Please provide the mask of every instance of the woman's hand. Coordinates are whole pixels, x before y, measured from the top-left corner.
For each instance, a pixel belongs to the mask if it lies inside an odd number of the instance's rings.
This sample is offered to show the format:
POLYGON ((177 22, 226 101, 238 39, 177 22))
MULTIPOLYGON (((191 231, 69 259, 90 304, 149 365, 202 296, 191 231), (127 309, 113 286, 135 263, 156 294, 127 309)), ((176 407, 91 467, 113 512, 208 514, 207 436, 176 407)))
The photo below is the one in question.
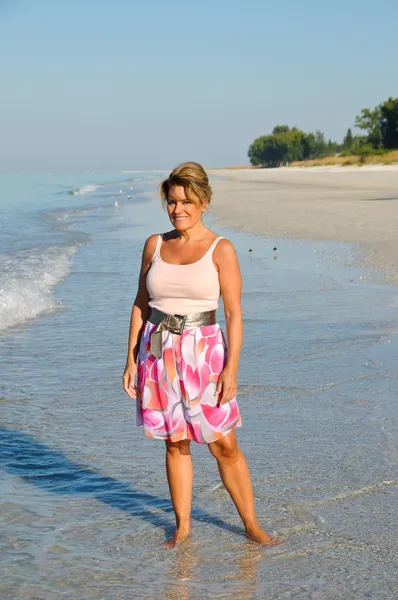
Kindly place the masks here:
POLYGON ((138 389, 136 385, 135 386, 135 381, 137 373, 137 367, 135 363, 128 363, 126 365, 124 373, 122 377, 124 391, 133 399, 137 399, 138 389))
POLYGON ((236 396, 238 387, 237 378, 237 374, 236 370, 226 366, 220 374, 217 385, 215 395, 219 396, 217 405, 222 405, 232 400, 236 396))

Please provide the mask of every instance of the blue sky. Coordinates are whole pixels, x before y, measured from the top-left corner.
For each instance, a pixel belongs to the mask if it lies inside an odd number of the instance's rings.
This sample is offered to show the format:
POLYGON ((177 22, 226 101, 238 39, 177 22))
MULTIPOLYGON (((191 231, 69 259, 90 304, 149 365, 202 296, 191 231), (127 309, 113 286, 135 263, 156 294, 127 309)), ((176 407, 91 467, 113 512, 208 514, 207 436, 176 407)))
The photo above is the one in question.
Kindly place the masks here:
POLYGON ((178 0, 142 2, 127 0, 0 0, 0 71, 2 83, 0 121, 0 170, 49 171, 108 171, 112 169, 137 169, 170 168, 183 160, 198 160, 208 167, 248 163, 247 148, 255 137, 270 132, 275 124, 295 125, 307 131, 321 129, 327 137, 339 142, 362 108, 373 107, 388 97, 398 95, 398 46, 397 41, 398 3, 394 0, 336 0, 332 3, 310 0, 210 0, 203 0, 199 3, 178 0))

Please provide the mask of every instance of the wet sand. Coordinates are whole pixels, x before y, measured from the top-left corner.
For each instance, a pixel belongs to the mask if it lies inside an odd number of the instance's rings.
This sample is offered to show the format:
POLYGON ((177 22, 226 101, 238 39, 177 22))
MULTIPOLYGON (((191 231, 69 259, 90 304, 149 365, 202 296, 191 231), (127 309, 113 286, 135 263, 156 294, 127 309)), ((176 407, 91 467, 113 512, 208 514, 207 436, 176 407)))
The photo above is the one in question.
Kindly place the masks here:
POLYGON ((359 265, 380 268, 378 279, 394 284, 398 283, 398 165, 387 166, 338 167, 259 169, 215 170, 209 172, 212 177, 224 177, 225 180, 213 180, 214 199, 212 205, 212 211, 223 224, 270 236, 309 240, 330 240, 360 243, 359 265))

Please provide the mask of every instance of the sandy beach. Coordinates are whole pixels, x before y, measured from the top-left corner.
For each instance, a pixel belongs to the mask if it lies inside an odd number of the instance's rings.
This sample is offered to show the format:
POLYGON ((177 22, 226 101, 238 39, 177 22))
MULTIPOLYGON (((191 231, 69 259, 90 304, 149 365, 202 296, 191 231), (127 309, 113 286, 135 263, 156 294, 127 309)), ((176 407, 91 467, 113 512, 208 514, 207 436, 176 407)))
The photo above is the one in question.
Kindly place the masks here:
POLYGON ((221 223, 274 237, 284 237, 307 240, 332 240, 359 243, 361 249, 359 260, 362 266, 379 268, 380 280, 394 284, 398 282, 398 165, 381 166, 335 167, 259 169, 225 169, 209 171, 211 177, 224 177, 223 181, 213 180, 214 197, 212 203, 212 210, 221 223))

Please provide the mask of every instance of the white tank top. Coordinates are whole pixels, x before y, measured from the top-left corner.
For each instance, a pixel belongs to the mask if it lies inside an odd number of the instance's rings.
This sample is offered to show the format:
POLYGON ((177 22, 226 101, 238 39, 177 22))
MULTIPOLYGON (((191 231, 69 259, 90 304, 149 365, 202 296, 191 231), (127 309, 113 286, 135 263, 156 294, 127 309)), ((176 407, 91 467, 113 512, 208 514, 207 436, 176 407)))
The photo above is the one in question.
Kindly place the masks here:
POLYGON ((214 249, 222 237, 216 239, 201 259, 193 263, 184 265, 171 264, 163 261, 160 255, 160 250, 163 238, 159 235, 150 268, 147 274, 146 285, 150 297, 149 306, 157 309, 167 314, 177 314, 184 315, 208 311, 217 309, 220 292, 218 273, 214 265, 212 257, 214 249))

